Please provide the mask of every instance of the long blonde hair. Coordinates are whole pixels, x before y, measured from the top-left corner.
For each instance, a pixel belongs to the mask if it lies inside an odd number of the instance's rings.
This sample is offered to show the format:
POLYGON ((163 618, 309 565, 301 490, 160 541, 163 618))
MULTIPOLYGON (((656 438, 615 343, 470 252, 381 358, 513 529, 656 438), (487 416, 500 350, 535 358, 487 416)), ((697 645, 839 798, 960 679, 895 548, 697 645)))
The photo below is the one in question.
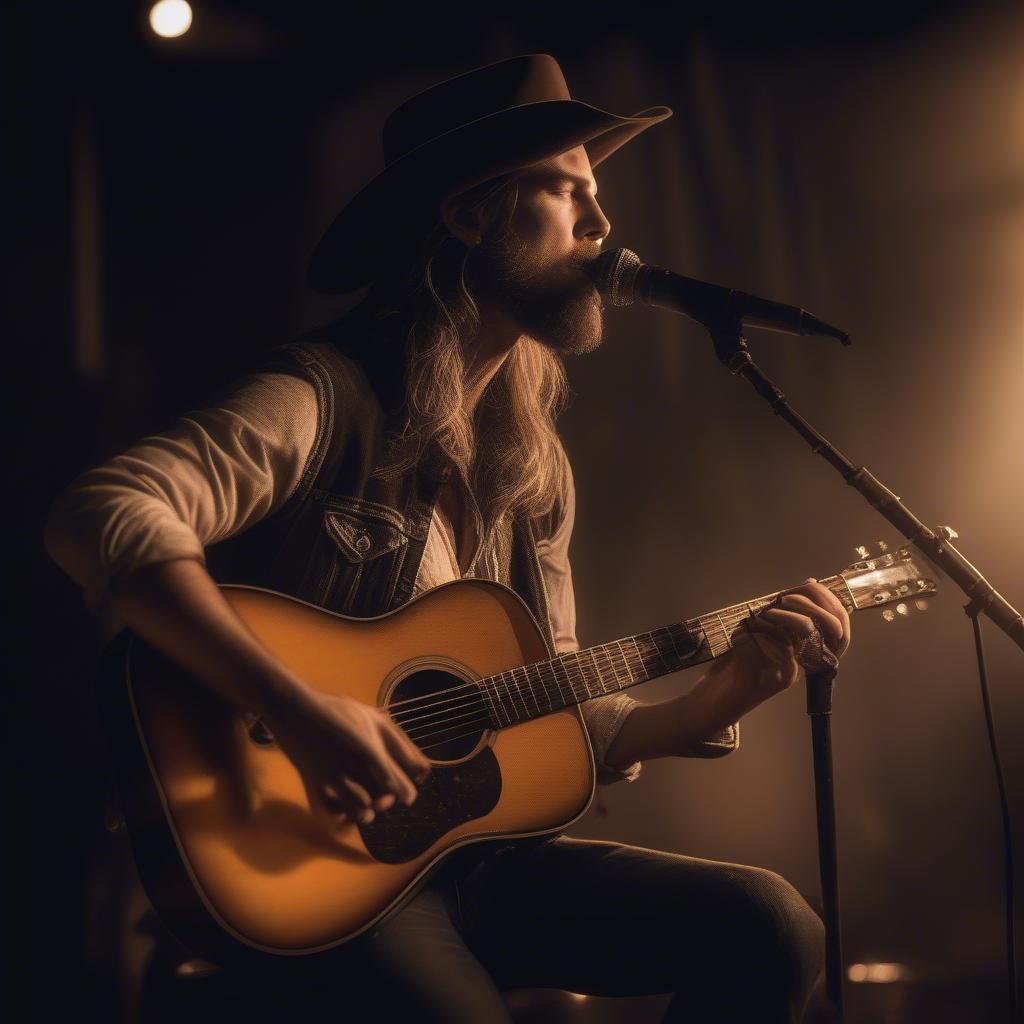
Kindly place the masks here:
MULTIPOLYGON (((557 510, 568 485, 567 459, 555 425, 569 395, 562 357, 543 344, 525 336, 518 341, 488 385, 472 416, 464 409, 465 343, 480 326, 480 313, 466 277, 468 250, 438 219, 405 269, 380 278, 357 309, 359 322, 370 325, 390 317, 390 328, 404 335, 406 421, 393 449, 394 457, 378 471, 381 476, 399 473, 416 464, 430 445, 438 445, 475 498, 481 514, 485 553, 489 554, 491 574, 501 579, 507 571, 511 525, 514 519, 540 517, 557 510)), ((459 204, 482 211, 490 231, 507 238, 518 196, 515 174, 487 181, 459 195, 459 204)))

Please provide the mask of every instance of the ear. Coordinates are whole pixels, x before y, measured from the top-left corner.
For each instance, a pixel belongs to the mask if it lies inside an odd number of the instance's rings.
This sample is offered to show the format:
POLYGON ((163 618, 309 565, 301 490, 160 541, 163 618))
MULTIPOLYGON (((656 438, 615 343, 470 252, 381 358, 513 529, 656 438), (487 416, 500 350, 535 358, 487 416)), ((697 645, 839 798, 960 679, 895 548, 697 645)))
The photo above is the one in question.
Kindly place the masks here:
POLYGON ((441 204, 441 218, 447 230, 454 236, 460 239, 467 248, 471 248, 480 243, 483 233, 483 226, 481 222, 480 211, 466 207, 462 201, 460 195, 445 198, 441 204))

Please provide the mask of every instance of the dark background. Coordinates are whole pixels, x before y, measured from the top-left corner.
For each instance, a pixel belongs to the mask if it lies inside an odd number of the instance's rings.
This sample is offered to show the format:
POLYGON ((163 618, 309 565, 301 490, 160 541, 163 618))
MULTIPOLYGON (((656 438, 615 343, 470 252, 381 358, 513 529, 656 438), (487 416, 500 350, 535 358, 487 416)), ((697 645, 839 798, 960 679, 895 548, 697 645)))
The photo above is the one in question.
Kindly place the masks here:
MULTIPOLYGON (((981 3, 748 13, 728 2, 706 12, 603 14, 581 7, 335 11, 308 5, 196 3, 193 29, 180 40, 157 40, 146 26, 147 5, 15 5, 6 11, 4 79, 7 198, 8 563, 7 834, 10 998, 29 998, 35 1016, 74 1005, 79 1019, 119 1020, 130 1011, 149 942, 127 930, 142 909, 123 837, 105 832, 106 756, 92 698, 92 665, 104 628, 84 610, 76 588, 46 557, 39 535, 47 504, 73 474, 159 428, 262 351, 338 314, 351 300, 319 297, 304 284, 305 258, 329 219, 381 167, 380 124, 405 97, 443 78, 520 52, 549 51, 561 61, 574 96, 622 114, 663 102, 676 112, 598 168, 602 205, 613 226, 608 245, 629 245, 650 262, 806 307, 854 335, 854 347, 750 332, 753 350, 798 407, 857 463, 865 463, 929 523, 953 523, 968 555, 1015 606, 1024 606, 1024 58, 1021 5, 981 3)), ((612 311, 606 345, 568 366, 575 397, 561 424, 579 490, 573 557, 581 644, 590 645, 839 570, 859 544, 898 537, 715 359, 700 328, 664 312, 612 311)), ((901 963, 905 980, 891 985, 848 984, 851 1021, 999 1021, 1004 1001, 1002 838, 968 624, 950 584, 925 613, 888 625, 871 612, 858 617, 840 679, 833 725, 846 961, 901 963)), ((809 735, 800 691, 777 696, 744 719, 741 750, 722 761, 652 761, 636 783, 609 786, 573 833, 776 869, 819 906, 809 735)), ((1021 820, 1024 705, 1021 651, 987 628, 992 699, 1012 808, 1021 820)), ((580 1020, 657 1019, 662 1001, 554 1003, 517 1003, 523 1020, 551 1005, 580 1020)), ((635 692, 657 700, 694 680, 675 676, 635 692)))

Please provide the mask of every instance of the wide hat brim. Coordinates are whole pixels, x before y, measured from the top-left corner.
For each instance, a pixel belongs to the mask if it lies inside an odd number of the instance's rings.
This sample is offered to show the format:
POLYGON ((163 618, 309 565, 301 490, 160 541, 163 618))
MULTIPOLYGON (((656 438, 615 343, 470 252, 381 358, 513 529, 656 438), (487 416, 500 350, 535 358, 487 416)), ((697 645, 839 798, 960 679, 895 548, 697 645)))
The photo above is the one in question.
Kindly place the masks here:
POLYGON ((374 281, 409 253, 410 242, 418 242, 438 218, 442 199, 493 178, 553 157, 584 143, 593 168, 638 134, 673 115, 665 105, 648 108, 630 116, 621 116, 573 99, 528 103, 496 112, 434 138, 389 164, 342 209, 321 237, 310 259, 307 278, 314 290, 331 295, 354 291, 374 281))

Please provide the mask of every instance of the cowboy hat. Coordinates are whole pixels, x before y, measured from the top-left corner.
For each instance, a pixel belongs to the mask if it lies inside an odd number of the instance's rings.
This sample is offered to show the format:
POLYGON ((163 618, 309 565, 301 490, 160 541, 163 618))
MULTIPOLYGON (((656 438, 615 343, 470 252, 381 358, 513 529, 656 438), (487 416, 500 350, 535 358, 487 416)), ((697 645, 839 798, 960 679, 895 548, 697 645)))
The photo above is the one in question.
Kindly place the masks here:
POLYGON ((663 106, 649 107, 631 116, 619 116, 571 98, 560 66, 549 54, 529 54, 506 59, 441 82, 408 99, 390 114, 383 127, 384 170, 365 186, 334 219, 318 243, 308 265, 308 282, 318 291, 333 294, 353 291, 376 279, 438 220, 441 200, 487 180, 545 160, 585 142, 592 168, 646 128, 671 116, 672 110, 663 106))

